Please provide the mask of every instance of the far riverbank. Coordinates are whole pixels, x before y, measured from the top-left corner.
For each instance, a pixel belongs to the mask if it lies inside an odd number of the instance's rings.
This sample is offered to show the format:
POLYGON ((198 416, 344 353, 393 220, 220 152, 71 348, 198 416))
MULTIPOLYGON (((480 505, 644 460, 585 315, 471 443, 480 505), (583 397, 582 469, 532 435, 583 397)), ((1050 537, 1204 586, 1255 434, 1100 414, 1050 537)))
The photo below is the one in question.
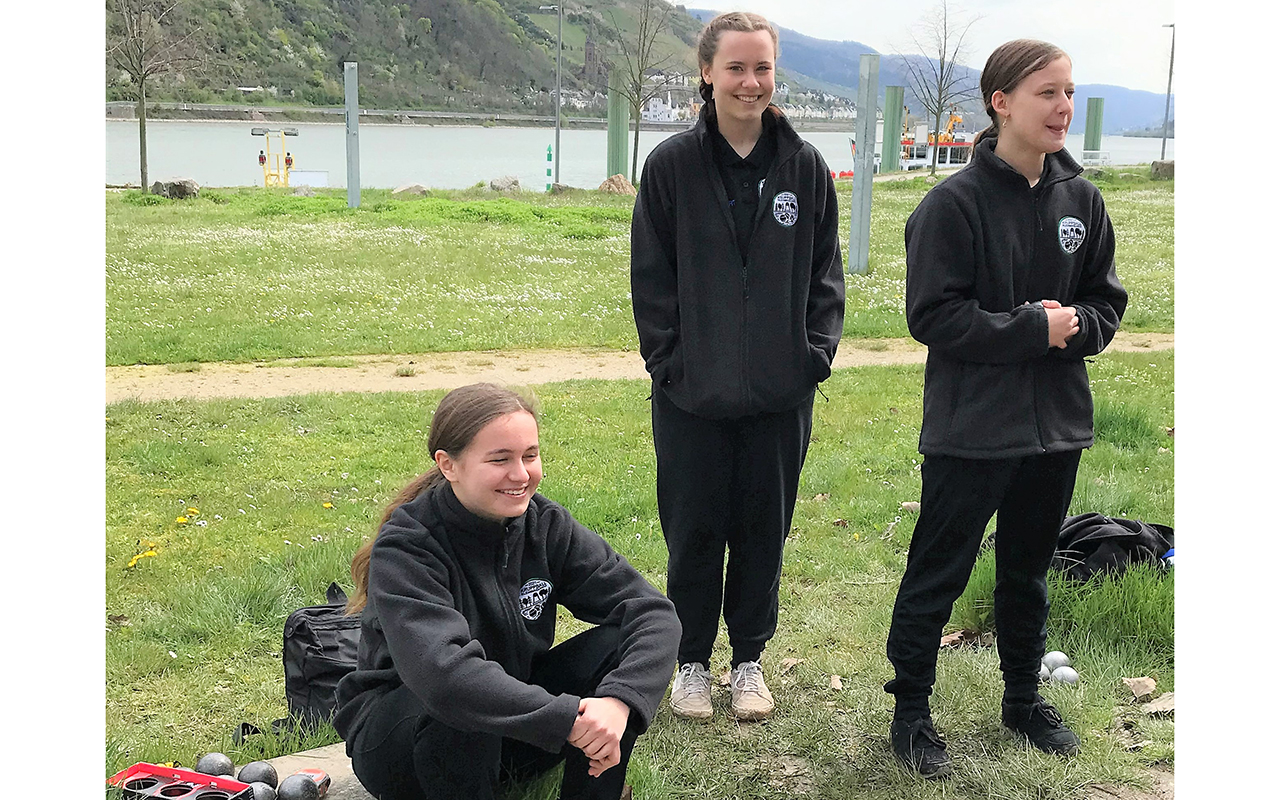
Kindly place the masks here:
MULTIPOLYGON (((160 102, 147 104, 147 119, 182 121, 227 121, 279 123, 345 124, 345 109, 329 107, 271 106, 253 106, 160 102)), ((414 126, 461 126, 555 128, 554 116, 503 112, 499 113, 408 110, 360 109, 361 124, 384 124, 414 126)), ((790 118, 794 128, 803 131, 853 131, 853 120, 820 120, 790 118)), ((564 116, 561 129, 582 130, 607 130, 607 120, 603 118, 564 116)), ((131 120, 137 118, 136 102, 107 102, 105 117, 110 120, 131 120)), ((690 121, 663 122, 641 121, 641 131, 675 132, 689 128, 690 121)))

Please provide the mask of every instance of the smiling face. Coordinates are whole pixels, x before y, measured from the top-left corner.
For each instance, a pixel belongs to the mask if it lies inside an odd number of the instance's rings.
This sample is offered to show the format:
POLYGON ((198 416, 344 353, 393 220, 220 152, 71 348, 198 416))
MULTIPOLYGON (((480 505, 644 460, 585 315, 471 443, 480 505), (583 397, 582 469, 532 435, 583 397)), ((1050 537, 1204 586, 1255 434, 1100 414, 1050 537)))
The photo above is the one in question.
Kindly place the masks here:
POLYGON ((997 91, 992 95, 991 104, 1001 121, 999 139, 1021 151, 1044 154, 1057 152, 1063 148, 1074 110, 1073 96, 1075 89, 1072 79, 1071 62, 1067 57, 1060 57, 1039 70, 1028 75, 1009 92, 997 91))
POLYGON ((768 30, 742 31, 729 30, 720 33, 715 54, 710 64, 702 64, 701 71, 703 81, 711 86, 717 115, 745 122, 754 119, 758 120, 770 102, 774 89, 774 64, 776 53, 772 36, 768 30))
POLYGON ((495 418, 481 429, 462 452, 453 456, 440 449, 434 454, 436 462, 445 478, 449 480, 458 499, 466 508, 481 517, 499 522, 523 515, 542 477, 537 424, 533 416, 526 411, 518 411, 495 418))

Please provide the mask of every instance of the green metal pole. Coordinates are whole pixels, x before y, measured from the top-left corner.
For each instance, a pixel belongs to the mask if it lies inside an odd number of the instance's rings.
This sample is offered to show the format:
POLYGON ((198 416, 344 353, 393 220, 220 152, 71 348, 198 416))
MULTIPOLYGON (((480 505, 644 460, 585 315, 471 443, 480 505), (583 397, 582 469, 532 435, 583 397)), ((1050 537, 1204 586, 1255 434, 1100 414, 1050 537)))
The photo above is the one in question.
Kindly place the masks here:
POLYGON ((546 191, 550 192, 552 185, 552 165, 553 153, 552 146, 549 145, 547 149, 547 176, 546 191))
POLYGON ((619 174, 626 175, 628 162, 627 139, 629 128, 629 104, 625 95, 616 88, 621 78, 612 70, 609 76, 607 130, 607 178, 619 174))
POLYGON ((883 113, 883 135, 881 161, 881 173, 894 172, 900 170, 901 138, 901 131, 905 115, 904 100, 905 86, 886 86, 883 113))
POLYGON ((1086 128, 1083 149, 1086 153, 1090 151, 1101 151, 1101 145, 1104 98, 1098 97, 1089 97, 1087 101, 1087 113, 1086 128))

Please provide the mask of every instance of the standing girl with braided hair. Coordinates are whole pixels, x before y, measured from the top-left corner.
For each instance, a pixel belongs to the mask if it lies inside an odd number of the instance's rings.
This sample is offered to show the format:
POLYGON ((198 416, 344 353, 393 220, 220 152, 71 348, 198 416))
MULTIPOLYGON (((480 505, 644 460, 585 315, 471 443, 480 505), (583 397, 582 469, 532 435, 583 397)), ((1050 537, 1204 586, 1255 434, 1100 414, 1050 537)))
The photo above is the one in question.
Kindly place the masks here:
POLYGON ((1093 445, 1092 403, 1085 359, 1102 351, 1115 335, 1128 300, 1114 269, 1115 236, 1101 194, 1063 147, 1074 109, 1070 58, 1057 46, 1024 38, 1001 45, 990 56, 981 75, 982 96, 992 123, 975 141, 972 163, 930 190, 906 223, 906 316, 913 337, 928 346, 920 449, 923 458, 921 507, 894 610, 886 649, 896 677, 884 687, 897 698, 891 732, 893 752, 913 770, 931 778, 951 771, 944 743, 933 727, 929 705, 942 629, 969 579, 987 523, 996 514, 994 611, 1004 690, 1001 721, 1045 752, 1075 754, 1080 741, 1037 690, 1049 606, 1046 576, 1072 495, 1082 449, 1093 445))

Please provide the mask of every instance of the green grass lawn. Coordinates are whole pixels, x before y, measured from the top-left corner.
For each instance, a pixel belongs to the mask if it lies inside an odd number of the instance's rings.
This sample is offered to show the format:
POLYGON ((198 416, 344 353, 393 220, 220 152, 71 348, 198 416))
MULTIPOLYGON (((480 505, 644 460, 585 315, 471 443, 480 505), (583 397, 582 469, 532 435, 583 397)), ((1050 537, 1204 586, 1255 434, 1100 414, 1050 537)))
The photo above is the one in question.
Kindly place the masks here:
MULTIPOLYGON (((892 674, 883 652, 889 615, 915 519, 900 503, 919 498, 921 366, 839 369, 817 401, 813 439, 785 558, 779 632, 766 653, 766 675, 778 699, 778 712, 768 723, 738 725, 721 714, 704 726, 672 718, 665 704, 633 757, 631 776, 638 797, 1069 798, 1090 781, 1132 781, 1138 764, 1173 759, 1173 723, 1137 721, 1146 750, 1127 752, 1113 728, 1123 676, 1152 675, 1163 689, 1173 689, 1173 577, 1132 572, 1123 582, 1082 588, 1055 584, 1048 646, 1070 652, 1083 677, 1080 685, 1045 690, 1085 741, 1081 756, 1065 761, 1028 750, 1000 729, 998 659, 991 648, 943 652, 934 713, 958 766, 953 781, 925 785, 896 768, 887 752, 891 699, 880 687, 892 674), (784 676, 778 670, 787 656, 803 660, 784 676), (843 690, 830 689, 830 675, 842 675, 843 690)), ((138 761, 194 763, 199 754, 220 749, 240 763, 334 740, 331 730, 305 742, 264 739, 237 749, 229 737, 240 720, 264 726, 285 713, 279 644, 284 618, 294 608, 319 602, 331 579, 350 587, 349 558, 372 529, 385 501, 425 465, 426 418, 443 392, 376 395, 322 394, 279 399, 115 404, 106 408, 106 775, 138 761)), ((606 538, 662 589, 666 552, 657 517, 647 383, 576 381, 537 387, 546 477, 541 490, 606 538)), ((1173 449, 1173 353, 1103 355, 1091 365, 1100 442, 1084 455, 1072 512, 1093 511, 1173 523, 1173 449)), ((125 241, 173 254, 191 276, 217 262, 178 242, 178 230, 216 232, 226 252, 260 288, 286 278, 280 260, 257 271, 232 232, 288 234, 288 223, 236 204, 132 207, 113 197, 108 229, 117 255, 125 241)), ((412 231, 441 247, 461 234, 557 247, 565 240, 548 221, 454 229, 449 236, 429 227, 326 211, 321 229, 345 231, 328 244, 354 261, 362 235, 372 272, 403 268, 388 252, 411 253, 408 237, 385 244, 387 230, 412 231)), ((951 625, 989 627, 989 565, 980 564, 951 625)), ((625 235, 596 240, 616 263, 606 269, 625 271, 625 235)), ((282 354, 301 355, 297 342, 320 342, 320 334, 282 341, 282 354)), ((520 797, 554 797, 554 775, 520 797)), ((727 669, 729 653, 721 636, 712 672, 727 669)), ((296 243, 295 258, 324 251, 296 243)), ((308 284, 290 283, 292 304, 308 284)), ((561 638, 582 628, 566 621, 561 638)), ((588 223, 622 229, 623 221, 588 223)))
MULTIPOLYGON (((633 350, 637 345, 629 295, 629 226, 633 199, 580 190, 557 196, 529 193, 500 200, 481 190, 441 191, 420 200, 392 201, 387 191, 365 191, 359 210, 347 209, 344 192, 322 190, 315 198, 294 197, 276 189, 206 190, 195 201, 170 201, 129 191, 106 196, 107 364, 177 363, 511 348, 593 346, 633 350)), ((1100 182, 1118 233, 1117 269, 1132 298, 1123 328, 1132 331, 1173 331, 1173 184, 1113 177, 1100 182)), ((929 186, 922 177, 875 185, 869 275, 847 277, 846 337, 907 337, 903 314, 905 221, 929 186)), ((850 182, 840 181, 842 243, 848 245, 850 182)))

